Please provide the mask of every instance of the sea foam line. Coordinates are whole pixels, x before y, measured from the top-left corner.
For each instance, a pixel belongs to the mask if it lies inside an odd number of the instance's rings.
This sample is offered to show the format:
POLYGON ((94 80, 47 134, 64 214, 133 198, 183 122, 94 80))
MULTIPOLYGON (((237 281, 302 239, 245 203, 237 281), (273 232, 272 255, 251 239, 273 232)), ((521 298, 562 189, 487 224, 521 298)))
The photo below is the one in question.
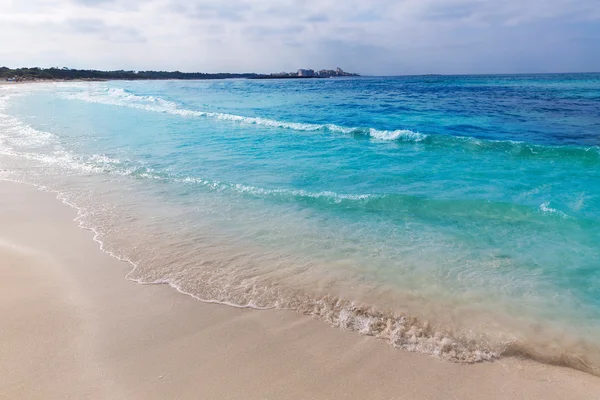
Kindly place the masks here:
POLYGON ((407 314, 396 314, 362 306, 352 301, 337 297, 312 297, 306 293, 300 296, 302 301, 295 299, 281 299, 269 305, 257 304, 250 299, 240 302, 230 301, 226 298, 206 299, 184 288, 182 284, 173 278, 157 279, 149 281, 132 276, 140 266, 127 256, 116 253, 107 248, 103 233, 87 219, 88 211, 71 200, 68 195, 48 186, 11 178, 0 174, 0 180, 33 186, 42 191, 55 194, 56 198, 76 211, 77 215, 74 219, 79 228, 91 231, 93 235, 92 239, 99 244, 100 250, 116 259, 128 263, 131 267, 125 278, 143 285, 167 284, 181 293, 206 303, 220 304, 238 308, 257 309, 277 309, 288 310, 313 317, 336 327, 383 340, 396 348, 412 352, 423 353, 449 362, 469 363, 493 361, 502 357, 518 355, 548 363, 554 363, 582 370, 598 375, 598 371, 594 365, 581 364, 577 359, 572 360, 561 356, 555 357, 528 351, 526 344, 510 341, 489 346, 480 337, 459 335, 458 337, 445 330, 440 330, 424 321, 407 314))
MULTIPOLYGON (((100 90, 88 90, 75 93, 71 91, 61 93, 63 98, 101 104, 132 108, 161 113, 166 113, 188 117, 202 117, 245 124, 256 125, 299 131, 312 132, 318 131, 363 136, 382 141, 395 141, 447 146, 453 147, 457 145, 461 147, 466 146, 473 147, 483 150, 493 150, 524 155, 543 157, 565 156, 571 156, 584 157, 595 162, 600 161, 600 146, 596 145, 588 146, 568 146, 535 144, 511 140, 501 140, 483 139, 467 136, 428 135, 406 129, 392 130, 380 130, 372 128, 345 127, 333 124, 318 124, 289 122, 259 117, 250 117, 224 113, 199 111, 180 108, 177 103, 154 96, 140 96, 121 88, 111 88, 101 87, 100 90)), ((82 85, 66 84, 52 86, 70 89, 89 89, 90 85, 82 85)), ((9 96, 0 99, 0 110, 4 100, 9 96)), ((23 94, 10 92, 10 96, 23 94)))
POLYGON ((364 135, 378 140, 418 142, 425 140, 427 135, 406 129, 394 130, 379 130, 372 128, 353 128, 340 126, 333 124, 320 124, 289 122, 259 117, 250 117, 224 113, 189 110, 180 108, 177 103, 153 96, 139 96, 120 88, 111 88, 101 91, 89 91, 77 93, 71 93, 64 96, 66 98, 101 104, 141 109, 148 111, 166 113, 188 117, 203 117, 220 120, 236 122, 242 124, 256 125, 307 132, 324 131, 334 133, 364 135))
MULTIPOLYGON (((353 202, 366 203, 372 200, 382 199, 388 197, 388 193, 338 193, 326 190, 322 191, 310 191, 302 189, 264 188, 241 183, 231 183, 191 176, 183 176, 166 172, 161 172, 141 163, 129 160, 122 160, 102 154, 94 154, 85 156, 74 154, 57 143, 57 137, 50 133, 37 130, 23 123, 13 116, 2 113, 6 106, 6 98, 0 97, 0 155, 15 157, 60 167, 65 171, 73 171, 85 174, 106 174, 117 176, 148 179, 156 181, 169 182, 202 186, 214 192, 231 192, 244 195, 285 199, 289 197, 296 197, 305 201, 311 199, 322 200, 331 203, 353 202), (47 151, 39 152, 34 150, 45 146, 47 151), (32 147, 34 151, 28 151, 32 147)), ((549 202, 545 202, 538 207, 538 211, 544 214, 557 216, 567 219, 568 215, 561 211, 551 207, 549 202)))
POLYGON ((93 233, 92 239, 98 244, 101 251, 120 261, 128 263, 132 268, 124 278, 143 285, 167 284, 182 294, 188 295, 201 302, 224 305, 232 307, 261 310, 276 309, 292 311, 317 318, 336 327, 385 340, 394 347, 403 350, 422 353, 451 362, 470 363, 493 361, 501 357, 502 351, 494 351, 471 340, 457 339, 447 333, 435 331, 427 321, 423 322, 410 315, 398 315, 382 312, 359 306, 354 302, 339 298, 302 296, 303 300, 299 306, 297 301, 283 299, 267 306, 256 305, 250 298, 244 305, 223 299, 205 299, 191 292, 184 290, 180 284, 172 279, 161 279, 150 281, 132 277, 140 266, 128 257, 115 253, 108 249, 103 238, 104 234, 86 220, 87 212, 81 207, 68 199, 66 195, 57 190, 47 186, 10 178, 0 175, 0 181, 5 181, 33 186, 41 191, 54 194, 59 201, 75 210, 77 215, 74 219, 78 227, 93 233))
POLYGON ((0 155, 2 155, 39 162, 49 165, 54 165, 66 170, 78 172, 85 174, 108 174, 127 177, 152 179, 156 181, 173 182, 184 184, 193 184, 205 187, 217 192, 226 191, 249 195, 278 197, 293 196, 317 199, 328 199, 337 204, 345 200, 361 201, 384 196, 371 194, 348 194, 329 191, 313 192, 301 189, 269 189, 238 183, 229 183, 195 177, 177 175, 166 173, 161 173, 145 165, 129 161, 125 161, 102 154, 94 154, 87 156, 76 155, 62 147, 57 141, 57 137, 51 133, 37 130, 13 117, 2 113, 3 105, 0 97, 0 155), (41 152, 36 151, 41 147, 47 147, 47 151, 41 152))

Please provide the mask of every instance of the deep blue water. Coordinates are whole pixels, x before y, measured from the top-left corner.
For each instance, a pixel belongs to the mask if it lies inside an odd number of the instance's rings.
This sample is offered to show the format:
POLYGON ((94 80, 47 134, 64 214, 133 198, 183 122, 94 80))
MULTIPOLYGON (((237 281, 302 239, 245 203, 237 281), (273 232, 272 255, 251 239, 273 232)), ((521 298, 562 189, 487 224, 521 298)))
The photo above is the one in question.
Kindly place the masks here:
MULTIPOLYGON (((596 372, 599 360, 600 297, 600 74, 507 76, 436 76, 308 80, 267 80, 112 82, 35 85, 1 91, 0 160, 4 176, 54 188, 87 212, 88 223, 105 234, 105 241, 139 266, 132 276, 137 280, 167 282, 202 299, 240 305, 292 308, 359 331, 371 322, 338 310, 308 311, 321 296, 336 296, 363 306, 405 312, 434 324, 425 338, 436 338, 435 331, 458 338, 455 353, 468 349, 496 355, 514 351, 596 372), (155 239, 153 258, 131 250, 155 239), (123 245, 127 228, 140 234, 134 247, 123 245), (108 209, 120 216, 107 221, 108 209), (170 259, 155 255, 177 253, 170 259), (563 361, 567 353, 576 361, 563 361)), ((396 346, 454 359, 438 346, 395 332, 396 346)))

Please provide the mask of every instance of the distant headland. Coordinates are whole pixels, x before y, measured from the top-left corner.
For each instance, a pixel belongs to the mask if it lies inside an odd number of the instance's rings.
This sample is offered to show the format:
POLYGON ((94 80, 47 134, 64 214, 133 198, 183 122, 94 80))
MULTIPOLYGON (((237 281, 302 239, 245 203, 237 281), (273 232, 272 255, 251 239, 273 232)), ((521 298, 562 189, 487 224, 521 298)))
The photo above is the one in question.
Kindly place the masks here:
POLYGON ((64 67, 44 68, 33 67, 12 69, 5 67, 0 67, 0 81, 22 82, 41 81, 65 81, 76 80, 83 81, 132 80, 200 80, 244 78, 249 79, 275 79, 306 78, 322 78, 346 76, 358 76, 358 74, 347 73, 341 69, 316 71, 309 69, 302 69, 295 73, 283 73, 264 75, 253 73, 213 73, 185 72, 175 71, 171 72, 163 71, 130 71, 122 70, 108 71, 73 69, 64 67))
POLYGON ((49 81, 53 80, 62 81, 74 80, 95 81, 118 80, 199 80, 218 79, 249 78, 259 74, 253 73, 189 73, 177 71, 172 72, 162 71, 133 71, 119 70, 111 71, 87 70, 53 67, 55 68, 40 68, 36 67, 11 69, 6 67, 0 67, 0 81, 14 81, 18 82, 37 81, 49 81))
POLYGON ((319 78, 344 77, 355 77, 360 76, 359 74, 346 72, 339 67, 334 70, 322 70, 316 71, 312 69, 300 69, 296 72, 286 72, 274 73, 266 75, 259 75, 248 78, 251 79, 286 79, 319 78))

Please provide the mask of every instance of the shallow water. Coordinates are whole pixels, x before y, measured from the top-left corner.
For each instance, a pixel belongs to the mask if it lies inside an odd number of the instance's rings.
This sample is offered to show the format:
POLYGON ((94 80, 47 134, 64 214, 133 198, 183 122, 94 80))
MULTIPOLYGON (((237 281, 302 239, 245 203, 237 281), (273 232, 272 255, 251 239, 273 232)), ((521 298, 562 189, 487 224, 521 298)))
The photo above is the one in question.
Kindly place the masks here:
POLYGON ((204 301, 259 308, 288 308, 315 316, 337 326, 384 338, 397 347, 429 353, 448 360, 471 362, 517 354, 600 373, 600 74, 577 75, 416 77, 272 81, 183 81, 44 84, 0 88, 0 177, 41 185, 80 210, 80 224, 96 230, 105 250, 136 265, 129 278, 142 282, 165 282, 204 301))

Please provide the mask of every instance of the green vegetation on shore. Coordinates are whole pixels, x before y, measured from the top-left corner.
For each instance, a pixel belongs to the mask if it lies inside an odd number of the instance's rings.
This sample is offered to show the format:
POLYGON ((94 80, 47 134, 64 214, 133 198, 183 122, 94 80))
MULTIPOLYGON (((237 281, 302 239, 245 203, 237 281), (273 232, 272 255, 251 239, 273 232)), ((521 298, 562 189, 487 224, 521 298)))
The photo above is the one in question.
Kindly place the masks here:
POLYGON ((0 67, 0 80, 32 81, 35 80, 157 80, 172 79, 189 80, 212 79, 243 78, 249 78, 258 75, 253 73, 188 73, 176 71, 172 72, 162 71, 126 71, 122 70, 114 71, 83 70, 63 68, 48 68, 46 69, 37 67, 12 69, 5 67, 0 67))

